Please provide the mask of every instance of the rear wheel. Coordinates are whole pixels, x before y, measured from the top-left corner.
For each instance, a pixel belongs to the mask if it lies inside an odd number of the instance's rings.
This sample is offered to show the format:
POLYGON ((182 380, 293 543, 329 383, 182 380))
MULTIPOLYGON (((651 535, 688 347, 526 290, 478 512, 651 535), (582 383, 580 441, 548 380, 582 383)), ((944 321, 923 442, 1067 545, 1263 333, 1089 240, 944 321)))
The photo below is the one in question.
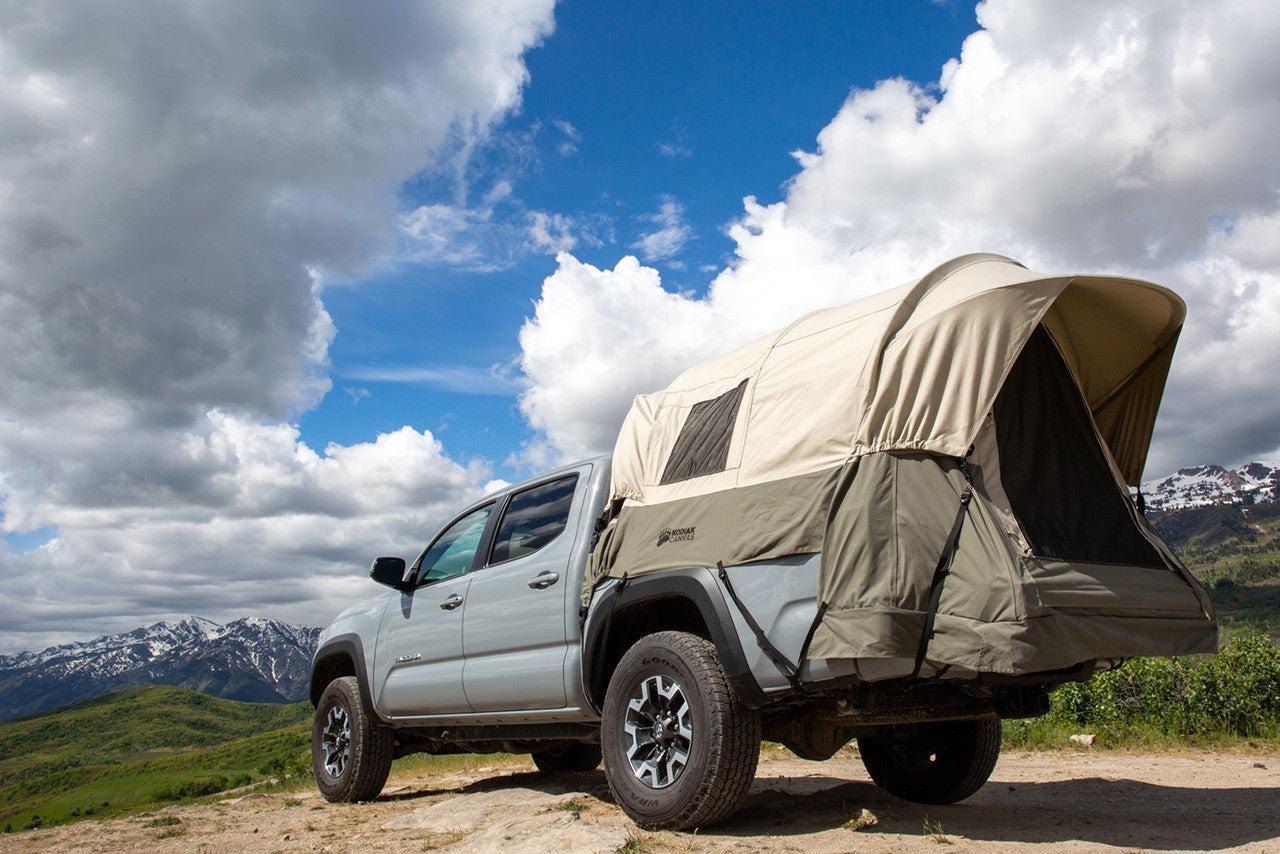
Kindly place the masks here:
POLYGON ((1001 725, 999 720, 928 723, 907 727, 896 727, 880 736, 859 737, 858 742, 864 765, 875 783, 897 797, 923 804, 948 804, 967 798, 983 786, 994 769, 1000 749, 1001 725))
POLYGON ((601 761, 602 755, 600 746, 594 744, 576 743, 533 752, 532 759, 537 768, 544 773, 567 771, 578 772, 592 771, 598 767, 601 761))
POLYGON ((754 778, 761 740, 759 712, 746 707, 730 687, 713 645, 704 638, 681 632, 661 632, 642 638, 622 658, 612 676, 606 694, 602 718, 602 745, 607 779, 617 804, 640 826, 653 829, 686 829, 710 825, 736 810, 754 778))
POLYGON ((346 676, 332 680, 325 689, 316 708, 312 733, 312 766, 318 788, 326 799, 332 802, 348 802, 372 800, 379 794, 389 774, 394 744, 393 734, 379 723, 364 705, 356 677, 346 676))

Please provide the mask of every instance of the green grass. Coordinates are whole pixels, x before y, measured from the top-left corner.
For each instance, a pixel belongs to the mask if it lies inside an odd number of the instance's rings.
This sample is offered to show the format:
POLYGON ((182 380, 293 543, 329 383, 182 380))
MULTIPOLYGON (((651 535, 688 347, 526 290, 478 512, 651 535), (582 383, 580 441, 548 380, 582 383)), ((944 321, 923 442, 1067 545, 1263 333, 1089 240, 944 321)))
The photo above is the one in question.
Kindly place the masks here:
MULTIPOLYGON (((288 792, 312 787, 309 747, 311 707, 306 702, 286 706, 226 701, 178 688, 147 685, 18 720, 0 722, 0 829, 20 830, 38 820, 40 826, 136 813, 177 803, 218 799, 226 789, 253 783, 255 791, 288 792)), ((508 754, 431 756, 420 754, 394 760, 391 777, 420 777, 528 761, 508 754)))
POLYGON ((237 703, 173 687, 143 686, 26 718, 0 723, 0 828, 22 829, 38 816, 42 826, 113 815, 186 800, 284 773, 306 774, 308 766, 310 704, 277 705, 237 703))
POLYGON ((311 710, 307 702, 288 705, 242 703, 223 700, 181 688, 165 686, 140 686, 70 705, 49 712, 0 723, 0 780, 9 780, 23 767, 34 762, 42 763, 41 774, 63 767, 92 763, 105 758, 115 761, 220 744, 228 740, 309 721, 311 710))

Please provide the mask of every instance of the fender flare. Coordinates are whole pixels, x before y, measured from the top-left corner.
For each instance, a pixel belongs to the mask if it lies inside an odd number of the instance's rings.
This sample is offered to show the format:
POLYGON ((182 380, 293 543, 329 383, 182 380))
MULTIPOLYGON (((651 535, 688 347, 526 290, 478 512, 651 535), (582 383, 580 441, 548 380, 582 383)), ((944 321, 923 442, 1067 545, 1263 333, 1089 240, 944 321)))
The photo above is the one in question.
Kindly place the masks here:
POLYGON ((727 679, 737 695, 750 709, 764 706, 766 698, 753 674, 734 626, 731 612, 711 569, 703 567, 659 572, 628 579, 620 593, 615 593, 613 586, 594 598, 583 627, 582 679, 586 697, 598 713, 602 707, 608 675, 597 673, 608 650, 608 638, 604 635, 611 622, 610 616, 638 605, 668 599, 681 599, 690 602, 697 609, 720 658, 727 679), (595 684, 598 676, 606 676, 599 685, 595 684))
POLYGON ((362 640, 358 634, 348 633, 331 638, 318 648, 313 657, 309 687, 309 697, 313 707, 318 705, 321 694, 330 680, 319 681, 319 666, 323 661, 338 656, 346 656, 350 659, 354 667, 361 698, 367 708, 380 720, 386 721, 373 703, 369 686, 362 640))

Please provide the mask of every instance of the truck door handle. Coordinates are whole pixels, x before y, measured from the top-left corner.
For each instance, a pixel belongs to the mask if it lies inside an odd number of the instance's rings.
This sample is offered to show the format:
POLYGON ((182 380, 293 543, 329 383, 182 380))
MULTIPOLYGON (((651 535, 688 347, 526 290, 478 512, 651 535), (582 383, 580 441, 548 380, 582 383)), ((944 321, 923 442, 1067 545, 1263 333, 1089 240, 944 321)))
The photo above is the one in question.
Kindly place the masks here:
POLYGON ((534 589, 544 589, 556 583, 559 579, 559 575, 555 572, 547 571, 536 576, 528 582, 528 587, 534 589))
POLYGON ((446 610, 452 610, 463 604, 463 598, 455 593, 440 603, 440 608, 446 610))

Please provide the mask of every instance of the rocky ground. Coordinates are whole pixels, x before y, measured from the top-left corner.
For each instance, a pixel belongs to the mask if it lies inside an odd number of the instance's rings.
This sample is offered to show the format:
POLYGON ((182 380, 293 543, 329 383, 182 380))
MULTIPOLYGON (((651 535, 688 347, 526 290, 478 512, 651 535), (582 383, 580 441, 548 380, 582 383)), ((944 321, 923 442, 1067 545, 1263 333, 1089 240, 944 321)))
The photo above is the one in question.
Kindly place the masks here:
POLYGON ((312 791, 292 794, 254 794, 209 805, 171 807, 149 814, 0 836, 2 852, 153 852, 267 854, 278 852, 447 852, 451 854, 555 854, 711 852, 873 852, 1117 852, 1238 851, 1280 853, 1280 756, 1206 753, 1137 754, 1079 751, 1004 754, 987 786, 963 804, 925 807, 899 801, 873 786, 855 754, 845 752, 824 763, 803 762, 781 753, 763 756, 754 788, 740 813, 724 825, 694 833, 641 833, 610 800, 602 773, 539 775, 530 766, 494 767, 447 776, 394 778, 376 803, 331 806, 312 791))

